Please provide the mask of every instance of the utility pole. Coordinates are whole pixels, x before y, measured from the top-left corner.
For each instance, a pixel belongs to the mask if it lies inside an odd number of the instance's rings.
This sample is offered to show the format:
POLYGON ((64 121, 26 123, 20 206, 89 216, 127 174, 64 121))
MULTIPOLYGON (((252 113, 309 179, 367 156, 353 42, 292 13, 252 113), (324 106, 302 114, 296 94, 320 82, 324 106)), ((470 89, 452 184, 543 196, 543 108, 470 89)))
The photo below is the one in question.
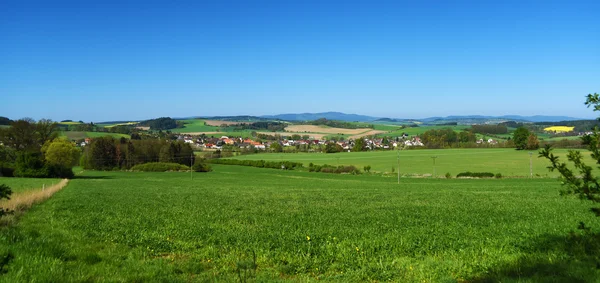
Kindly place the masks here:
POLYGON ((532 163, 532 156, 533 152, 530 151, 529 154, 530 158, 529 162, 530 160, 530 177, 533 178, 532 163))
POLYGON ((398 173, 397 171, 398 175, 398 184, 400 184, 400 161, 399 163, 400 159, 400 152, 398 149, 397 156, 397 163, 398 171, 397 169, 398 173))
POLYGON ((436 173, 436 160, 437 156, 433 156, 431 157, 433 160, 433 176, 435 179, 436 173))

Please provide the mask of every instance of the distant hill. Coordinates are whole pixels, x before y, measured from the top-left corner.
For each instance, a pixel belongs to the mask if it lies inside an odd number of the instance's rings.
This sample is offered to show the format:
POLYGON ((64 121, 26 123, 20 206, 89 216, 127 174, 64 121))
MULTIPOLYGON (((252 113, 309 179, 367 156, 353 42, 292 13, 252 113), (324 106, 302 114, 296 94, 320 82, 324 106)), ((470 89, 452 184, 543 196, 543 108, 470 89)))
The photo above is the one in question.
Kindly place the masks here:
POLYGON ((260 116, 263 118, 278 119, 290 121, 310 121, 319 119, 324 118, 328 120, 350 121, 367 122, 373 121, 379 118, 375 117, 363 115, 353 114, 347 114, 339 112, 325 112, 321 113, 311 113, 289 114, 267 115, 260 116))
POLYGON ((468 115, 464 116, 458 116, 436 117, 432 117, 419 120, 423 122, 446 121, 467 122, 476 123, 480 123, 486 121, 508 120, 520 122, 555 122, 564 121, 583 120, 585 119, 563 116, 545 116, 541 115, 529 116, 511 115, 495 116, 473 115, 468 115))
POLYGON ((184 118, 177 118, 178 120, 195 119, 217 120, 227 121, 246 122, 267 121, 272 119, 262 117, 245 115, 240 115, 238 116, 200 116, 184 118))

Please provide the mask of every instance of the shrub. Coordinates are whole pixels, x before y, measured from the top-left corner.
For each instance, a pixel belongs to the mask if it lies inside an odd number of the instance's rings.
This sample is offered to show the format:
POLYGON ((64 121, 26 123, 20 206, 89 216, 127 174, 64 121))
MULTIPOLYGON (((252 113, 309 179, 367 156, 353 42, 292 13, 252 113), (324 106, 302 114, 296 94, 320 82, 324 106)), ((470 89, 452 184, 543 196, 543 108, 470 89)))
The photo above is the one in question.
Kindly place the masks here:
POLYGON ((447 179, 451 179, 452 177, 452 176, 448 171, 445 175, 445 176, 447 179))
MULTIPOLYGON (((10 195, 12 194, 12 191, 10 187, 4 184, 0 184, 0 200, 4 198, 6 199, 10 199, 10 195)), ((3 215, 9 214, 9 211, 0 207, 0 217, 5 216, 3 215)))
POLYGON ((192 168, 195 172, 210 172, 212 171, 212 167, 208 164, 207 164, 205 159, 197 158, 192 168))
POLYGON ((365 168, 363 168, 365 172, 370 172, 371 168, 371 166, 369 165, 365 166, 363 167, 365 168))
POLYGON ((457 178, 466 177, 485 178, 493 178, 495 175, 493 173, 487 172, 462 172, 457 175, 457 178))
POLYGON ((189 170, 189 166, 181 165, 183 164, 174 163, 152 162, 148 163, 136 165, 131 168, 132 171, 153 172, 157 172, 178 171, 185 171, 189 170))
POLYGON ((502 174, 501 173, 497 173, 495 176, 495 178, 499 179, 502 178, 502 174))
POLYGON ((359 169, 354 166, 347 166, 341 165, 336 167, 331 165, 326 164, 322 165, 315 165, 311 163, 310 165, 309 163, 309 172, 333 173, 338 174, 345 173, 349 173, 355 175, 359 174, 361 173, 359 169))

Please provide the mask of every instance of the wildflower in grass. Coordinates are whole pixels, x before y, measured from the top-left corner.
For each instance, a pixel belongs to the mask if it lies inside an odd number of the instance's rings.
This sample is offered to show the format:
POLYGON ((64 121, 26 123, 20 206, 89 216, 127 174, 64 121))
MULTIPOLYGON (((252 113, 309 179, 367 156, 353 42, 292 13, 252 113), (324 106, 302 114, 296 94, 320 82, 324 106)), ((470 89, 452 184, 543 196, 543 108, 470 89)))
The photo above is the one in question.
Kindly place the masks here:
POLYGON ((310 236, 307 235, 306 237, 307 241, 310 241, 311 237, 310 239, 310 236))

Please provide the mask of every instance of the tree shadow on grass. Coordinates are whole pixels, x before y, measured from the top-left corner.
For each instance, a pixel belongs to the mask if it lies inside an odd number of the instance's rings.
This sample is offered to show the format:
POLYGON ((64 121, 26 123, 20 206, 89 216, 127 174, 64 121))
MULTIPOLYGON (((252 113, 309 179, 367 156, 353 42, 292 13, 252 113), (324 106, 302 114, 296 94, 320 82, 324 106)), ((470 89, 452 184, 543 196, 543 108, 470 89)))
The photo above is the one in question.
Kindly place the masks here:
POLYGON ((523 251, 527 254, 516 261, 507 263, 491 270, 486 275, 468 280, 468 282, 579 282, 600 282, 600 234, 585 232, 573 232, 568 235, 560 237, 555 235, 543 237, 535 243, 524 246, 523 251))

